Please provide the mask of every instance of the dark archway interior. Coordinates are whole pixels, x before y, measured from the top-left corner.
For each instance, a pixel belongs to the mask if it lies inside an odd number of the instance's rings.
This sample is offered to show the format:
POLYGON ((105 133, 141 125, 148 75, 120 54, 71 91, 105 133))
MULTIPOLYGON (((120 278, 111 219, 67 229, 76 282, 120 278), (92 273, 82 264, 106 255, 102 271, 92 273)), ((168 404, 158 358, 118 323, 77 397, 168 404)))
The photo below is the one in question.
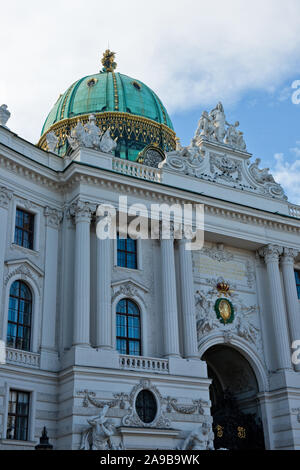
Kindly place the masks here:
POLYGON ((210 387, 210 397, 212 404, 211 412, 213 417, 213 425, 215 436, 215 449, 226 448, 231 450, 256 449, 264 449, 263 427, 262 429, 260 407, 257 398, 258 390, 258 386, 256 378, 252 368, 248 361, 236 349, 223 345, 219 345, 211 348, 201 358, 207 362, 208 370, 208 376, 212 379, 212 383, 210 387))

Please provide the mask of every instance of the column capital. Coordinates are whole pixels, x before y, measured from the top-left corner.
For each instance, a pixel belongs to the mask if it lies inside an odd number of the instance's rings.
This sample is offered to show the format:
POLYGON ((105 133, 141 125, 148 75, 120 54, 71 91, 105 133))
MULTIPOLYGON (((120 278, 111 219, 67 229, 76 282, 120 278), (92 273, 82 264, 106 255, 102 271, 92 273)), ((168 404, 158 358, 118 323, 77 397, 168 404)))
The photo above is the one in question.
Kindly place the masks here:
POLYGON ((88 202, 86 202, 79 200, 78 201, 72 204, 70 208, 70 213, 75 219, 75 224, 82 222, 85 222, 90 223, 94 211, 92 205, 88 202))
POLYGON ((63 214, 62 211, 56 210, 58 209, 51 208, 47 206, 47 207, 44 208, 44 214, 46 221, 46 226, 48 227, 56 228, 57 230, 63 218, 63 214))
POLYGON ((3 187, 0 187, 0 207, 7 209, 10 201, 12 199, 13 193, 13 192, 5 187, 1 186, 3 187))
POLYGON ((298 256, 299 252, 298 250, 292 248, 284 247, 282 256, 281 261, 284 264, 289 264, 294 265, 295 258, 298 256))
POLYGON ((283 252, 283 248, 277 245, 268 245, 268 246, 261 248, 259 251, 260 256, 262 256, 267 264, 273 262, 279 262, 279 258, 282 254, 283 252))

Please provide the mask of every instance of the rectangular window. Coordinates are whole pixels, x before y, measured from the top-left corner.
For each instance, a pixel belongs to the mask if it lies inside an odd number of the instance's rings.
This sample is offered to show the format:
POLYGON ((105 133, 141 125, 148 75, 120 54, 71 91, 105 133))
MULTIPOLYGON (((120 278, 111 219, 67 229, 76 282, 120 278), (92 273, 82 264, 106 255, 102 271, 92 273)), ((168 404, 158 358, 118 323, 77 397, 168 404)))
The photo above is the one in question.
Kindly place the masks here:
POLYGON ((124 267, 132 269, 137 269, 137 241, 130 238, 124 239, 120 238, 118 233, 117 238, 117 266, 124 267))
POLYGON ((9 398, 8 411, 7 434, 7 439, 19 440, 24 441, 28 440, 28 430, 29 412, 29 408, 30 394, 26 392, 14 390, 10 390, 9 398))
POLYGON ((15 232, 14 243, 18 245, 32 250, 34 241, 34 215, 21 209, 16 208, 16 213, 15 232))
POLYGON ((298 298, 300 301, 300 271, 295 271, 296 284, 297 288, 298 298))

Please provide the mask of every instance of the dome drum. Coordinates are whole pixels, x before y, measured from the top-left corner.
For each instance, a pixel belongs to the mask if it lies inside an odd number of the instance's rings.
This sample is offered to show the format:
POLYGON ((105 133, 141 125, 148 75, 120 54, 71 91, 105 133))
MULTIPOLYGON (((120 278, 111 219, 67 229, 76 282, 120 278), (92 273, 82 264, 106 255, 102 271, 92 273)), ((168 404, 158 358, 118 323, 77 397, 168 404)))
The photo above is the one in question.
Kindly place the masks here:
MULTIPOLYGON (((167 126, 143 117, 120 112, 103 112, 101 113, 94 113, 97 125, 104 133, 109 127, 111 136, 114 140, 117 136, 117 148, 115 152, 115 156, 134 161, 136 161, 140 152, 148 145, 158 146, 166 152, 176 149, 175 132, 167 126)), ((39 141, 38 146, 47 151, 46 133, 53 131, 58 138, 58 152, 60 156, 68 155, 70 148, 67 140, 67 136, 80 120, 83 125, 88 122, 89 114, 86 114, 72 118, 65 119, 54 124, 42 136, 39 141)))

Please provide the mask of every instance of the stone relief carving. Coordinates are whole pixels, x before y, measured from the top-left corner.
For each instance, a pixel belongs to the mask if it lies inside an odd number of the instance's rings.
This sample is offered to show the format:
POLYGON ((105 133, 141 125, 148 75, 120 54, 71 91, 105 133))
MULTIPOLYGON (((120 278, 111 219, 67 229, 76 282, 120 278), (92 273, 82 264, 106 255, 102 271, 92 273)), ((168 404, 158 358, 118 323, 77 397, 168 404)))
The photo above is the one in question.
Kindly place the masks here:
POLYGON ((56 229, 59 227, 60 222, 61 222, 63 217, 63 213, 60 211, 53 208, 51 208, 47 206, 44 210, 44 214, 46 221, 46 225, 56 229))
POLYGON ((0 107, 0 126, 7 127, 6 124, 9 119, 11 115, 6 104, 2 104, 0 107))
MULTIPOLYGON (((172 413, 173 410, 178 413, 187 415, 198 414, 201 421, 206 421, 210 419, 209 415, 205 415, 205 411, 204 407, 210 405, 207 401, 200 399, 193 400, 191 404, 180 404, 177 399, 169 396, 164 398, 157 388, 147 379, 142 379, 133 387, 129 394, 124 393, 114 394, 112 400, 99 400, 95 398, 95 393, 88 390, 81 390, 77 391, 78 396, 83 396, 82 406, 87 408, 89 404, 106 411, 97 416, 90 418, 93 421, 97 422, 98 418, 105 417, 109 408, 117 407, 127 411, 121 421, 122 426, 126 426, 167 429, 171 427, 171 422, 165 413, 172 413), (139 417, 136 411, 136 400, 138 393, 143 390, 148 390, 152 392, 155 397, 157 404, 157 413, 154 419, 151 423, 144 423, 139 417)), ((83 439, 84 446, 91 442, 91 436, 92 429, 84 430, 83 439)))
POLYGON ((202 415, 204 415, 205 411, 203 406, 207 406, 209 405, 207 401, 201 400, 193 400, 193 404, 191 405, 182 404, 178 404, 177 399, 176 399, 169 396, 165 400, 167 404, 166 409, 167 412, 170 413, 174 410, 178 413, 187 414, 193 414, 197 412, 202 415))
POLYGON ((7 209, 9 205, 10 200, 12 199, 13 193, 12 191, 4 187, 0 187, 0 207, 7 209))
POLYGON ((36 208, 37 206, 31 201, 27 199, 27 200, 22 199, 18 198, 17 201, 21 206, 25 207, 25 209, 29 210, 35 207, 36 208))
POLYGON ((193 431, 189 433, 182 445, 181 450, 214 450, 213 442, 214 438, 214 434, 209 423, 205 422, 197 426, 193 431))
POLYGON ((79 147, 83 147, 92 148, 107 153, 112 153, 115 149, 117 145, 116 141, 111 138, 109 129, 103 134, 99 127, 96 124, 96 119, 94 115, 90 115, 89 118, 88 123, 83 126, 80 120, 75 127, 71 131, 70 135, 67 137, 69 144, 74 151, 79 147))
POLYGON ((38 287, 41 288, 41 284, 42 274, 36 271, 27 261, 21 260, 20 259, 20 264, 16 266, 14 263, 14 265, 10 265, 5 269, 7 269, 7 273, 4 280, 4 285, 6 286, 11 278, 17 275, 25 276, 35 282, 38 287))
POLYGON ((128 397, 129 404, 128 413, 123 418, 121 423, 125 426, 134 426, 152 428, 167 428, 171 427, 171 422, 166 416, 162 406, 164 402, 164 400, 158 389, 148 380, 142 380, 134 386, 128 397), (137 413, 135 405, 135 400, 139 392, 145 389, 151 391, 154 395, 157 401, 157 414, 154 420, 150 423, 146 423, 142 422, 137 413))
POLYGON ((296 408, 291 411, 296 414, 297 414, 297 420, 299 424, 300 422, 300 407, 298 408, 296 408))
POLYGON ((216 248, 207 248, 205 247, 201 250, 203 254, 209 257, 214 260, 221 262, 226 262, 230 261, 234 259, 234 255, 233 254, 229 252, 224 250, 224 246, 222 244, 218 244, 216 248))
POLYGON ((110 408, 117 406, 120 406, 121 409, 125 408, 125 402, 128 398, 128 396, 127 395, 122 393, 118 394, 113 394, 113 399, 108 401, 108 400, 102 401, 104 400, 97 400, 95 397, 95 393, 86 389, 86 390, 81 391, 77 391, 78 395, 83 395, 83 399, 82 406, 84 407, 88 407, 89 403, 98 408, 102 408, 106 406, 110 408))
POLYGON ((256 276, 253 264, 248 260, 247 259, 246 266, 246 273, 247 283, 249 288, 253 288, 256 278, 256 276))
POLYGON ((177 171, 190 176, 201 177, 201 169, 203 162, 203 158, 204 154, 200 147, 195 143, 195 139, 193 139, 191 145, 187 147, 182 147, 178 140, 176 151, 170 152, 167 155, 166 160, 159 164, 159 168, 169 169, 177 171))
POLYGON ((269 168, 259 169, 259 166, 261 162, 261 159, 256 159, 254 163, 250 164, 249 169, 249 173, 255 182, 257 184, 261 187, 260 191, 264 194, 268 194, 272 196, 287 199, 284 193, 284 191, 280 184, 276 183, 273 176, 269 172, 269 168))
MULTIPOLYGON (((258 328, 253 321, 252 317, 258 313, 258 305, 246 306, 236 293, 230 292, 231 301, 234 308, 234 315, 235 317, 233 323, 224 325, 219 320, 216 315, 215 308, 215 303, 218 298, 217 285, 222 282, 227 282, 222 278, 216 279, 207 279, 206 281, 214 287, 206 292, 201 292, 198 290, 195 294, 196 315, 198 339, 199 343, 205 335, 218 330, 223 333, 225 342, 229 344, 233 337, 232 335, 237 335, 261 349, 261 339, 258 328)), ((231 282, 231 288, 234 287, 231 282)))
POLYGON ((132 281, 130 280, 128 281, 123 282, 125 283, 114 285, 116 286, 112 286, 112 303, 117 297, 121 296, 133 298, 137 298, 144 304, 145 299, 144 301, 145 291, 146 293, 148 289, 140 287, 132 281), (141 294, 141 291, 143 291, 143 294, 141 294))
POLYGON ((211 173, 215 179, 220 178, 230 182, 233 181, 237 182, 242 180, 242 162, 232 158, 227 157, 227 155, 210 154, 210 169, 211 173))
POLYGON ((150 146, 147 146, 139 155, 138 162, 150 167, 155 168, 159 168, 159 165, 165 160, 165 156, 163 151, 161 149, 157 149, 150 146))

